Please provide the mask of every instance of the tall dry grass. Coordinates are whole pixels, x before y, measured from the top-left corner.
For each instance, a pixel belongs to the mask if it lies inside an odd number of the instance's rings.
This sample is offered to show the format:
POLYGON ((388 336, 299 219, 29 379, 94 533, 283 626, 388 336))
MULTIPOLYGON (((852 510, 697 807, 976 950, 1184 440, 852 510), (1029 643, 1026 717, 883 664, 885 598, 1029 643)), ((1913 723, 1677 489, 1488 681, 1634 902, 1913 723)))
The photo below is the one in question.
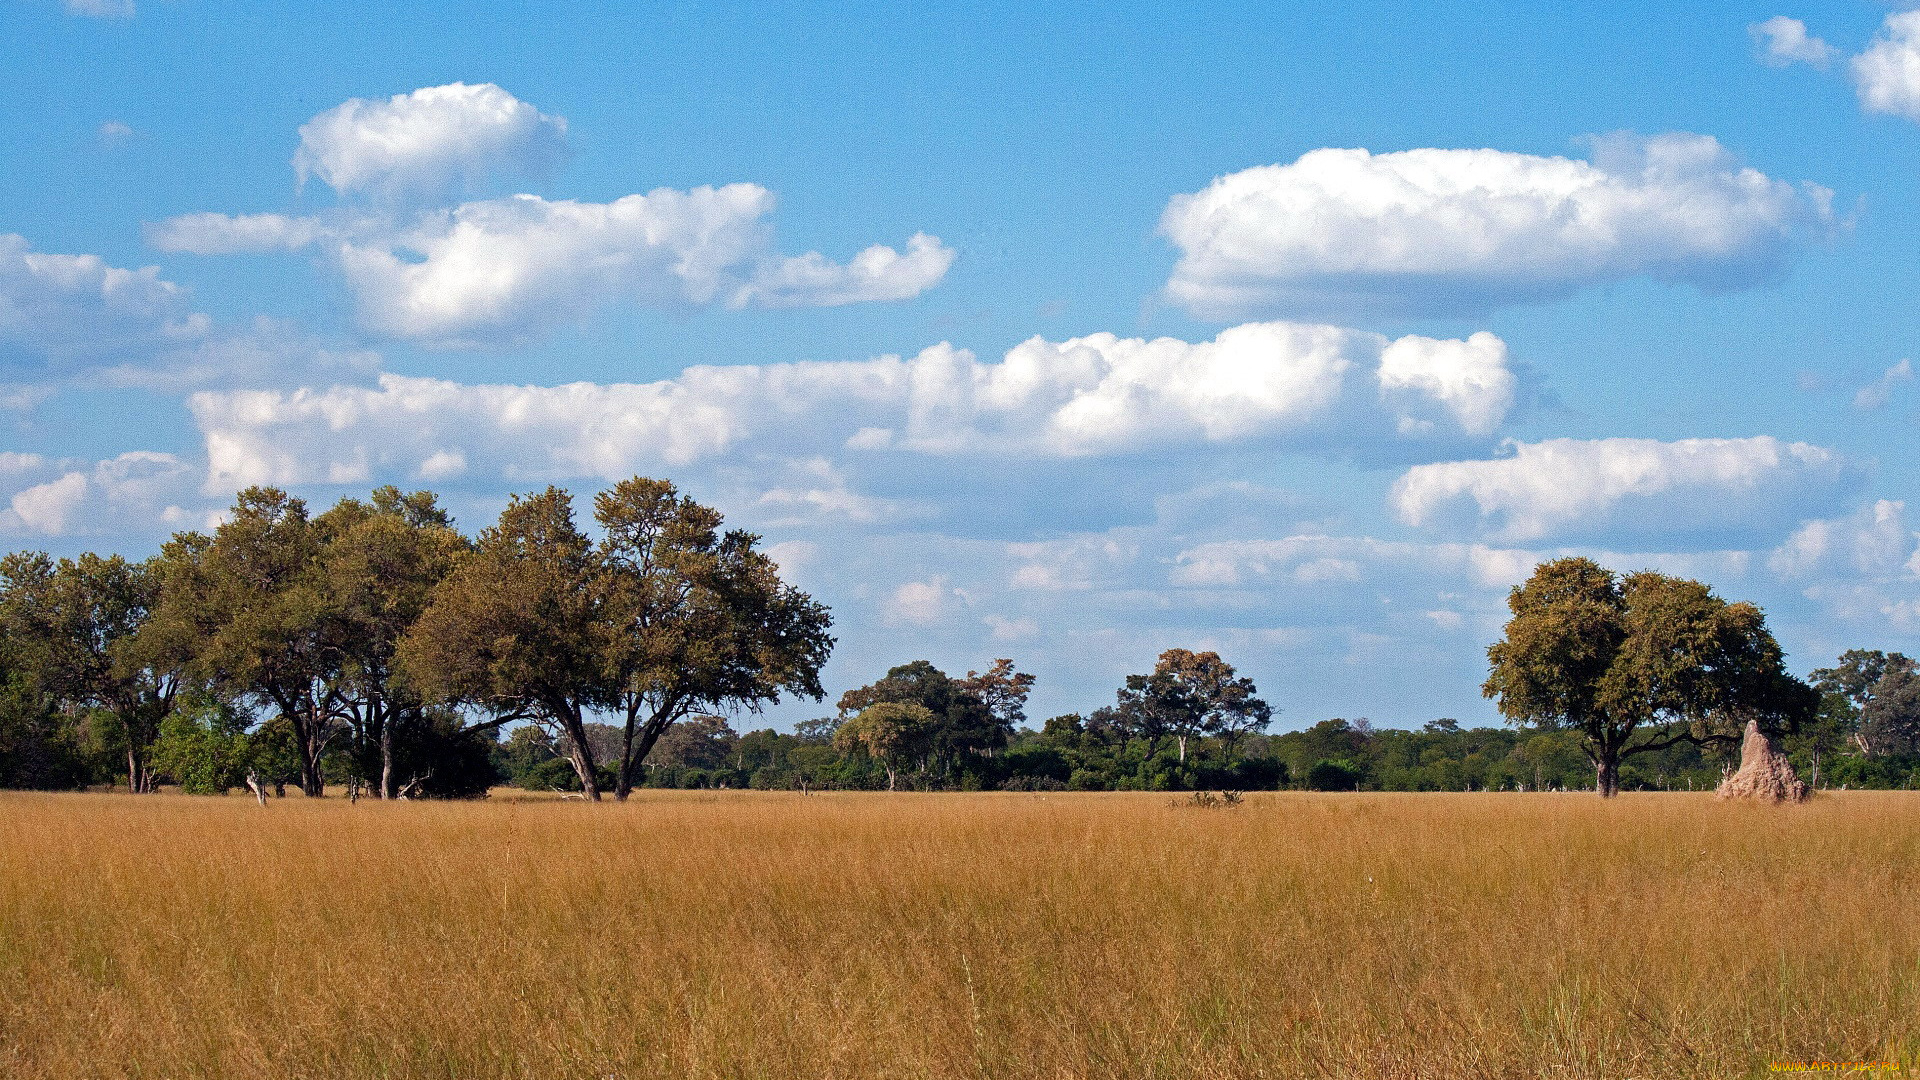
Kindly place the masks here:
POLYGON ((1913 1059, 1920 1036, 1920 798, 1896 793, 1839 795, 1794 808, 1733 807, 1695 796, 1255 796, 1239 810, 1174 809, 1166 796, 647 794, 626 806, 569 803, 395 804, 155 797, 10 795, 0 798, 0 1074, 10 1077, 1512 1077, 1743 1076, 1792 1059, 1913 1059))

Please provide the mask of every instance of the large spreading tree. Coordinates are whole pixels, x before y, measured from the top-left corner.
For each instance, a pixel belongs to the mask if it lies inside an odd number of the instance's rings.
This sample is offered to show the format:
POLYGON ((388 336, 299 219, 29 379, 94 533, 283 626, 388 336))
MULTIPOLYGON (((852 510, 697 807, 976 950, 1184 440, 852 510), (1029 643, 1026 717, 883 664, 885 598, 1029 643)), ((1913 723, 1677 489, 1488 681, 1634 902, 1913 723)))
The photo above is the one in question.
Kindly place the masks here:
POLYGON ((1756 605, 1726 602, 1704 584, 1648 571, 1620 576, 1587 558, 1570 557, 1544 563, 1508 596, 1511 615, 1503 640, 1489 647, 1490 674, 1483 689, 1511 723, 1574 732, 1595 769, 1595 790, 1604 797, 1617 794, 1622 760, 1687 742, 1700 746, 1736 744, 1749 720, 1772 735, 1795 730, 1818 711, 1818 693, 1785 672, 1782 653, 1756 605))
POLYGON ((599 799, 598 765, 585 727, 591 712, 613 706, 616 691, 607 676, 608 637, 594 565, 593 543, 575 523, 570 495, 551 486, 542 493, 514 498, 493 526, 481 532, 475 549, 436 588, 430 603, 402 643, 397 658, 410 684, 425 698, 469 702, 492 712, 496 721, 532 720, 549 729, 565 748, 588 798, 599 799))
POLYGON ((471 703, 494 712, 496 723, 525 718, 550 728, 564 747, 588 798, 601 798, 600 766, 611 766, 616 797, 626 798, 650 749, 672 724, 691 715, 757 708, 788 692, 820 699, 819 671, 833 646, 827 609, 784 582, 752 533, 720 530, 720 514, 678 494, 669 483, 635 477, 598 496, 595 517, 605 536, 597 545, 577 526, 569 494, 557 488, 515 499, 442 584, 400 649, 400 662, 425 697, 471 703), (588 717, 611 713, 623 721, 616 761, 600 761, 587 734, 588 717))
POLYGON ((1185 762, 1188 739, 1210 735, 1223 736, 1230 744, 1249 733, 1262 730, 1271 722, 1272 708, 1259 697, 1252 678, 1241 676, 1214 651, 1196 652, 1179 648, 1163 651, 1151 673, 1126 676, 1110 721, 1128 735, 1146 740, 1149 759, 1162 738, 1172 737, 1178 745, 1180 762, 1185 762))
POLYGON ((626 799, 650 750, 672 725, 696 714, 758 709, 787 693, 819 700, 825 695, 818 677, 833 647, 830 612, 808 595, 783 583, 773 560, 758 548, 758 536, 741 530, 721 531, 722 515, 680 494, 666 481, 634 477, 597 496, 594 516, 605 534, 594 559, 604 605, 609 674, 622 726, 621 754, 615 774, 617 799, 626 799))

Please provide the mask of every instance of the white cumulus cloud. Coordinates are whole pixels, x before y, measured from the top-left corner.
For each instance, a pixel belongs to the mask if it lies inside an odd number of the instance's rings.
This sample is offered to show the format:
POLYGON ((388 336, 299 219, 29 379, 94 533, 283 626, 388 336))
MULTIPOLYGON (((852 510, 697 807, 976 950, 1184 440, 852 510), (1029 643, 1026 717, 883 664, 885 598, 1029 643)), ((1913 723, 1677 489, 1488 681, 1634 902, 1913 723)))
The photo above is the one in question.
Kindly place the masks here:
POLYGON ((870 246, 842 266, 815 252, 768 262, 734 293, 730 301, 733 306, 753 305, 774 308, 844 305, 909 299, 940 282, 954 261, 955 251, 942 245, 939 239, 920 232, 909 238, 905 253, 883 245, 870 246))
POLYGON ((196 342, 207 335, 211 323, 205 315, 191 311, 187 290, 160 277, 158 268, 124 269, 111 266, 98 256, 39 253, 20 235, 0 234, 0 372, 11 378, 30 378, 138 357, 196 342))
POLYGON ((1908 519, 1903 501, 1880 499, 1843 518, 1807 520, 1768 557, 1767 567, 1782 579, 1793 584, 1831 616, 1878 630, 1889 626, 1902 631, 1920 630, 1920 533, 1908 519))
POLYGON ((1800 20, 1784 16, 1775 16, 1761 22, 1750 25, 1748 29, 1763 61, 1773 66, 1785 66, 1798 62, 1825 69, 1837 55, 1837 50, 1822 39, 1808 35, 1806 24, 1800 20))
POLYGON ((1892 13, 1885 20, 1880 34, 1866 50, 1851 60, 1851 71, 1862 105, 1870 111, 1899 115, 1920 121, 1920 10, 1892 13))
POLYGON ((1845 518, 1807 520, 1768 557, 1768 568, 1785 577, 1802 578, 1822 573, 1884 578, 1920 573, 1920 553, 1916 553, 1916 541, 1920 536, 1906 521, 1904 502, 1881 499, 1845 518))
MULTIPOLYGON (((681 466, 731 453, 769 453, 791 458, 880 452, 1025 454, 1069 458, 1126 453, 1155 447, 1265 440, 1276 445, 1343 452, 1435 437, 1469 441, 1490 431, 1512 399, 1503 344, 1489 334, 1461 342, 1400 339, 1328 326, 1272 323, 1231 327, 1209 343, 1096 335, 1059 342, 1030 339, 993 364, 942 343, 911 358, 689 368, 676 378, 647 384, 477 385, 384 374, 377 385, 294 391, 202 392, 190 400, 209 452, 211 490, 264 483, 330 482, 330 476, 457 476, 463 471, 512 479, 589 476, 612 479, 658 465, 681 466)), ((881 511, 844 493, 830 469, 769 496, 773 503, 808 504, 857 516, 881 511)))
POLYGON ((100 462, 48 462, 38 455, 0 454, 0 473, 14 490, 0 510, 0 534, 52 537, 93 534, 122 534, 142 527, 156 528, 182 519, 187 513, 171 500, 191 498, 196 469, 172 454, 136 450, 100 462))
POLYGON ((1506 343, 1490 332, 1480 331, 1465 340, 1405 336, 1391 343, 1383 352, 1378 376, 1383 392, 1407 403, 1401 418, 1402 427, 1430 429, 1436 421, 1418 417, 1423 399, 1447 411, 1464 431, 1479 436, 1493 433, 1514 404, 1517 379, 1509 366, 1506 343))
POLYGON ((1592 161, 1490 150, 1420 149, 1375 155, 1359 148, 1310 151, 1292 164, 1257 167, 1219 178, 1199 193, 1176 196, 1165 209, 1160 229, 1182 253, 1166 289, 1171 298, 1204 317, 1231 318, 1257 313, 1445 314, 1483 310, 1497 304, 1557 298, 1598 282, 1643 275, 1717 290, 1751 284, 1777 271, 1803 243, 1828 235, 1834 226, 1829 189, 1788 183, 1738 165, 1717 141, 1707 136, 1671 134, 1647 138, 1619 135, 1595 139, 1592 161))
POLYGON ((343 275, 365 326, 384 334, 442 346, 511 345, 556 322, 580 319, 619 301, 670 307, 716 304, 734 308, 828 306, 910 299, 943 280, 956 254, 934 237, 916 233, 902 251, 876 244, 842 265, 817 252, 783 258, 775 250, 767 217, 774 207, 774 194, 759 185, 738 183, 683 191, 664 188, 603 203, 545 199, 531 195, 476 201, 412 215, 404 223, 380 216, 342 214, 329 218, 199 213, 170 219, 148 228, 148 240, 162 250, 204 254, 272 253, 317 247, 343 275))
POLYGON ((1689 439, 1670 442, 1625 438, 1593 440, 1559 439, 1513 445, 1510 457, 1420 465, 1409 470, 1395 483, 1390 500, 1401 519, 1414 526, 1461 524, 1478 527, 1505 541, 1526 541, 1570 534, 1590 536, 1613 528, 1640 535, 1712 534, 1770 524, 1834 494, 1844 473, 1840 456, 1825 448, 1763 436, 1737 439, 1689 439))
POLYGON ((301 182, 315 176, 341 193, 365 191, 391 196, 414 193, 432 195, 500 173, 518 176, 543 176, 565 150, 566 119, 545 114, 494 84, 453 84, 400 93, 384 101, 354 98, 316 116, 300 127, 300 146, 293 163, 301 182))
POLYGON ((1237 587, 1277 581, 1305 585, 1358 582, 1378 575, 1380 567, 1417 567, 1448 574, 1484 588, 1504 588, 1523 581, 1540 557, 1531 551, 1472 543, 1418 543, 1316 533, 1303 533, 1276 539, 1212 541, 1186 548, 1175 555, 1169 577, 1174 584, 1187 587, 1237 587))
POLYGON ((776 201, 771 191, 752 183, 655 190, 602 203, 523 194, 446 204, 443 197, 493 175, 539 175, 564 150, 565 120, 544 114, 495 85, 458 83, 399 94, 385 101, 351 99, 304 124, 294 165, 302 183, 316 176, 344 195, 363 192, 376 197, 313 215, 192 213, 147 226, 147 241, 162 251, 209 255, 315 252, 345 279, 363 325, 379 333, 445 348, 519 344, 556 323, 581 320, 612 303, 775 308, 824 307, 911 299, 943 280, 957 254, 934 236, 915 232, 901 249, 872 243, 841 264, 819 251, 781 255, 767 219, 776 201))
POLYGON ((883 614, 883 621, 890 626, 930 626, 944 619, 953 602, 959 598, 944 576, 937 575, 927 580, 904 583, 894 590, 883 614))
POLYGON ((145 233, 148 243, 161 251, 205 255, 278 253, 297 251, 333 233, 318 220, 268 213, 237 215, 204 212, 179 216, 147 227, 145 233))

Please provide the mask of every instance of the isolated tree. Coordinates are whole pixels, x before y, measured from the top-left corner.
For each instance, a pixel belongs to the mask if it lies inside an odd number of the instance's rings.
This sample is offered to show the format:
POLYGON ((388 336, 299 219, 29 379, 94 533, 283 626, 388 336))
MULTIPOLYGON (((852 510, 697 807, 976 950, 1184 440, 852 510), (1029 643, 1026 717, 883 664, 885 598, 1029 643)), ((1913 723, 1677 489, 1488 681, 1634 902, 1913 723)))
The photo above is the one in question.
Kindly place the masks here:
POLYGON ((1816 710, 1817 695, 1784 671, 1781 652, 1753 604, 1728 604, 1701 583, 1645 571, 1620 578, 1587 558, 1566 558, 1541 564, 1509 597, 1511 616, 1504 639, 1489 648, 1490 673, 1483 690, 1511 723, 1574 731, 1595 770, 1595 790, 1603 796, 1617 795, 1621 760, 1687 742, 1697 745, 1735 744, 1749 719, 1771 733, 1793 730, 1816 710))
POLYGON ((430 603, 401 642, 395 659, 410 686, 426 700, 465 701, 490 711, 498 724, 526 718, 547 727, 565 751, 588 798, 600 799, 597 763, 584 727, 591 711, 616 706, 620 689, 607 658, 615 643, 609 629, 591 541, 575 524, 570 495, 552 486, 542 493, 514 497, 495 524, 481 533, 473 553, 463 558, 434 590, 430 603))
POLYGON ((72 710, 89 710, 95 720, 108 720, 123 747, 130 791, 137 793, 154 790, 150 754, 180 686, 182 657, 136 646, 136 637, 159 598, 161 578, 152 563, 132 563, 117 555, 105 557, 90 554, 55 562, 43 553, 22 552, 0 559, 0 630, 7 638, 14 668, 58 704, 72 710))
POLYGON ((839 726, 834 735, 834 746, 844 752, 863 751, 881 764, 887 774, 889 791, 896 790, 898 773, 909 763, 924 753, 936 727, 936 715, 925 706, 915 702, 881 701, 866 707, 839 726))
POLYGON ((682 495, 667 481, 634 477, 597 496, 594 516, 606 534, 592 562, 607 639, 607 660, 624 732, 616 773, 616 797, 625 800, 648 754, 666 729, 694 714, 756 711, 786 692, 818 700, 825 695, 818 676, 833 647, 828 609, 782 581, 776 564, 757 547, 759 537, 739 529, 721 533, 722 515, 682 495))
POLYGON ((1236 676, 1235 670, 1214 652, 1195 653, 1184 649, 1171 649, 1161 654, 1152 673, 1128 676, 1123 687, 1117 692, 1116 723, 1131 736, 1146 740, 1149 759, 1160 739, 1171 736, 1178 742, 1180 762, 1185 762, 1188 739, 1207 735, 1225 735, 1232 742, 1248 732, 1262 730, 1271 722, 1272 708, 1256 696, 1258 691, 1250 678, 1236 676))

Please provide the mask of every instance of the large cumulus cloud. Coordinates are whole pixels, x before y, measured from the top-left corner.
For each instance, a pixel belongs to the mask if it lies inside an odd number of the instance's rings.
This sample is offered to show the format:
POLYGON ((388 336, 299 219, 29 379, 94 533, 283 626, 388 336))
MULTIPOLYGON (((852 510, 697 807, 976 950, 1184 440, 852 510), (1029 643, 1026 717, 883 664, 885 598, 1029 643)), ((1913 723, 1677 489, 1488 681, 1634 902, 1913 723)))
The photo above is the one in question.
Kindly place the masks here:
POLYGON ((379 476, 454 478, 471 470, 500 477, 616 477, 660 466, 682 466, 728 454, 982 453, 1073 458, 1252 440, 1345 453, 1359 446, 1398 440, 1417 445, 1482 442, 1512 405, 1514 388, 1503 342, 1488 333, 1461 342, 1412 337, 1398 339, 1326 325, 1268 323, 1237 326, 1206 342, 1093 335, 1054 343, 1035 337, 992 364, 943 343, 910 358, 689 368, 676 378, 647 384, 481 385, 387 375, 377 387, 342 386, 293 392, 201 392, 191 403, 206 440, 212 489, 253 483, 360 482, 379 476))
POLYGON ((1639 438, 1558 439, 1512 444, 1506 457, 1418 465, 1408 470, 1394 486, 1390 498, 1399 517, 1410 525, 1467 528, 1513 543, 1550 538, 1602 539, 1625 536, 1640 540, 1681 536, 1722 537, 1781 529, 1809 511, 1829 505, 1843 492, 1849 473, 1841 455, 1821 447, 1759 435, 1751 438, 1686 439, 1669 442, 1639 438))
POLYGON ((440 347, 511 346, 525 342, 559 322, 579 321, 617 302, 668 307, 824 307, 911 299, 942 281, 957 255, 934 236, 916 232, 900 248, 874 243, 840 263, 819 252, 780 255, 769 220, 776 197, 753 182, 655 190, 602 203, 519 194, 435 206, 430 197, 491 175, 523 175, 545 169, 556 156, 567 126, 493 85, 450 84, 376 101, 353 99, 308 121, 295 164, 302 179, 316 175, 345 195, 375 195, 317 215, 195 212, 150 225, 148 241, 162 251, 206 255, 314 252, 343 278, 366 330, 440 347))
POLYGON ((312 118, 300 128, 300 146, 293 163, 301 183, 314 176, 341 193, 372 192, 391 198, 416 193, 437 194, 461 184, 473 184, 495 174, 535 177, 547 174, 564 151, 567 126, 565 118, 546 115, 494 84, 453 83, 395 95, 385 101, 353 98, 312 118))
POLYGON ((1258 167, 1221 177, 1198 193, 1176 196, 1165 209, 1160 229, 1182 253, 1166 289, 1171 298, 1206 318, 1254 315, 1441 314, 1477 312, 1500 304, 1557 298, 1598 282, 1643 275, 1717 290, 1749 285, 1777 272, 1801 246, 1832 231, 1831 192, 1816 185, 1788 183, 1738 165, 1712 137, 1672 133, 1651 138, 1620 135, 1596 139, 1592 161, 1490 150, 1422 149, 1376 154, 1360 149, 1320 149, 1289 164, 1258 167))

